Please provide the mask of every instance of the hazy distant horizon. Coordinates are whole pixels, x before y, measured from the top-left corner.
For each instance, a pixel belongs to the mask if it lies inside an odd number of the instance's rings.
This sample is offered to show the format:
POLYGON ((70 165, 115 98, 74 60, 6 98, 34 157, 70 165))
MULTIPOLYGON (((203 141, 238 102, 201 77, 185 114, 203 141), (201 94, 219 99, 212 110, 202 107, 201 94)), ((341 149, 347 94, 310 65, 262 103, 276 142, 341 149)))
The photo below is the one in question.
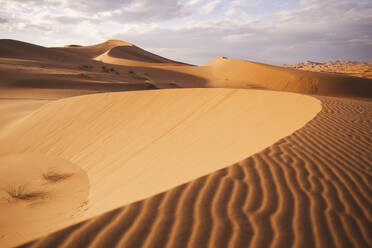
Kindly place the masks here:
POLYGON ((306 61, 322 62, 339 59, 368 62, 372 61, 372 4, 370 0, 288 0, 279 2, 274 0, 184 0, 180 1, 168 0, 151 1, 147 0, 108 0, 97 2, 92 2, 85 0, 36 0, 25 3, 20 0, 1 0, 3 6, 0 12, 0 38, 14 39, 49 47, 72 44, 85 45, 97 44, 110 39, 117 39, 130 42, 144 49, 168 58, 188 63, 200 65, 217 56, 223 56, 272 64, 291 64, 306 61))

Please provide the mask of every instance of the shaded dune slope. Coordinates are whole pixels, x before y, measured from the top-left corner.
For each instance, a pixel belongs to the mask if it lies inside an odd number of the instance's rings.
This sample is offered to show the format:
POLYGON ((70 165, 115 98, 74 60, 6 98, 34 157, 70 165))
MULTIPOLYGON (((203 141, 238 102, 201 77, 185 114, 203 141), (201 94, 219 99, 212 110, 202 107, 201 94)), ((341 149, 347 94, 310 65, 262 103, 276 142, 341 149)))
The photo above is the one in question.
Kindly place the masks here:
POLYGON ((75 47, 53 48, 58 50, 67 51, 81 55, 93 59, 107 63, 128 65, 129 62, 155 63, 159 64, 166 63, 170 63, 175 65, 183 63, 170 60, 147 51, 136 46, 130 43, 118 40, 110 40, 96 45, 75 47))
POLYGON ((52 60, 58 62, 64 62, 86 61, 87 59, 77 54, 74 54, 64 50, 58 50, 41 46, 36 45, 20 41, 8 39, 0 39, 0 58, 18 58, 22 59, 45 60, 52 60))
POLYGON ((133 203, 80 223, 19 247, 21 247, 176 247, 372 247, 372 165, 370 132, 371 128, 372 103, 323 97, 319 97, 323 105, 322 111, 303 128, 266 149, 236 164, 144 200, 133 203))
POLYGON ((124 41, 116 40, 109 40, 107 41, 99 44, 87 46, 69 46, 52 48, 56 50, 67 51, 77 54, 93 59, 96 57, 105 53, 111 49, 115 47, 122 46, 133 46, 132 44, 124 41))
POLYGON ((118 46, 113 48, 101 55, 96 57, 95 59, 106 63, 118 64, 122 64, 126 65, 129 61, 150 63, 154 63, 159 64, 166 63, 175 65, 182 64, 182 63, 170 60, 154 54, 146 51, 133 45, 131 46, 118 46))
POLYGON ((204 66, 209 72, 209 77, 212 79, 208 85, 210 87, 245 88, 251 88, 275 90, 317 95, 330 96, 357 97, 372 97, 372 79, 360 78, 334 74, 317 72, 303 71, 293 69, 241 60, 218 57, 208 63, 204 66))

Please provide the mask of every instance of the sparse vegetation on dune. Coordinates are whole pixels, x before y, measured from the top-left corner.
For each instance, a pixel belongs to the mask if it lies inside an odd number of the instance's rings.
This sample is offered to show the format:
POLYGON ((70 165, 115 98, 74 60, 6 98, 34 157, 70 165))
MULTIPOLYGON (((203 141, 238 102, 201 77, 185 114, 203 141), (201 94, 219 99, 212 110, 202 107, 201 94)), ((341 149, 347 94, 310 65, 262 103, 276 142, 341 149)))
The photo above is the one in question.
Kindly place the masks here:
POLYGON ((135 71, 129 70, 131 71, 127 71, 129 72, 127 73, 131 75, 133 79, 141 80, 149 82, 152 81, 150 78, 148 73, 144 73, 144 76, 138 75, 135 71))
POLYGON ((120 73, 116 72, 115 68, 109 68, 105 66, 100 67, 102 68, 102 71, 108 73, 112 72, 118 74, 120 73))
POLYGON ((19 185, 12 185, 8 187, 5 191, 12 199, 27 200, 32 200, 42 198, 46 195, 45 194, 44 192, 27 192, 26 189, 26 184, 23 184, 19 185))
POLYGON ((42 178, 47 181, 52 182, 57 182, 67 178, 71 176, 72 176, 72 174, 66 173, 60 173, 56 171, 52 168, 47 169, 42 175, 42 178))
POLYGON ((78 69, 86 70, 90 70, 94 68, 92 65, 83 65, 78 67, 80 68, 78 69))
POLYGON ((24 196, 24 194, 26 186, 27 185, 24 184, 20 185, 12 185, 8 187, 5 191, 10 197, 20 199, 24 196))

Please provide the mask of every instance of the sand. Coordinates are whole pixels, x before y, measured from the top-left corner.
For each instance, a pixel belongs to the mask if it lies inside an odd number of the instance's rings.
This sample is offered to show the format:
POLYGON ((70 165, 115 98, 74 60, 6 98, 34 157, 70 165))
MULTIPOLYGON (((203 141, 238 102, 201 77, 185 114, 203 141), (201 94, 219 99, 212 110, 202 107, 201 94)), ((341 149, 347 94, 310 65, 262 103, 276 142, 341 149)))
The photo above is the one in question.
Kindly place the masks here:
MULTIPOLYGON (((70 98, 49 103, 17 123, 0 139, 0 158, 10 154, 21 155, 25 153, 44 154, 61 158, 80 167, 88 174, 90 187, 88 210, 84 212, 82 218, 92 217, 112 209, 153 195, 212 172, 254 154, 301 127, 321 110, 320 102, 313 98, 296 94, 227 89, 178 89, 177 90, 145 91, 102 94, 70 98)), ((49 226, 37 235, 39 236, 51 230, 49 226)))
POLYGON ((61 48, 47 48, 12 40, 0 40, 0 188, 5 189, 0 192, 0 247, 47 247, 370 247, 372 228, 372 156, 370 135, 372 130, 371 80, 329 73, 302 71, 294 69, 220 57, 214 59, 202 66, 194 66, 170 60, 148 52, 127 42, 113 40, 90 46, 71 45, 61 48), (10 198, 6 189, 26 184, 23 199, 10 198), (44 179, 46 174, 64 175, 55 181, 44 179))
POLYGON ((370 234, 372 230, 372 181, 370 136, 372 103, 332 98, 320 97, 323 107, 321 112, 303 128, 250 157, 228 167, 174 188, 165 192, 114 210, 30 243, 22 247, 113 247, 370 247, 372 243, 370 234))

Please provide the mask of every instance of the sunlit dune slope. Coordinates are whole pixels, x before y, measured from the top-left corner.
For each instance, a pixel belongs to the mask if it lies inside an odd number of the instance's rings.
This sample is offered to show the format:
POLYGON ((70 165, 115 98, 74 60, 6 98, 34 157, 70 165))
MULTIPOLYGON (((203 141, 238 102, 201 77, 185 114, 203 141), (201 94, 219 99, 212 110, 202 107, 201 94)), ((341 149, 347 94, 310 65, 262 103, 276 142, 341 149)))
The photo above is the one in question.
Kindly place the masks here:
MULTIPOLYGON (((314 117, 321 109, 319 101, 311 97, 287 93, 224 89, 179 89, 175 90, 141 91, 123 93, 111 93, 69 98, 45 105, 18 123, 14 124, 8 132, 3 132, 0 138, 0 158, 8 155, 37 154, 59 157, 81 168, 87 172, 90 182, 89 201, 87 211, 82 214, 82 219, 96 215, 112 209, 153 195, 230 165, 259 151, 301 127, 314 117)), ((44 234, 40 232, 27 237, 31 239, 44 234)), ((53 231, 49 229, 44 232, 53 231)))
POLYGON ((61 62, 84 61, 85 59, 79 55, 68 52, 61 50, 57 50, 24 42, 15 40, 7 39, 0 39, 0 58, 14 58, 36 60, 48 60, 56 62, 61 62))
POLYGON ((114 210, 46 236, 22 246, 31 248, 58 247, 64 248, 93 247, 153 248, 162 247, 171 248, 175 247, 244 248, 281 247, 307 248, 320 247, 334 248, 345 247, 358 247, 363 248, 372 246, 372 174, 371 169, 372 161, 370 139, 372 102, 357 101, 327 97, 320 97, 323 107, 319 114, 302 128, 262 151, 233 165, 148 198, 114 210))
POLYGON ((341 75, 326 73, 303 71, 275 66, 246 61, 219 57, 211 61, 205 65, 208 69, 210 73, 210 81, 209 86, 214 87, 252 88, 276 90, 318 95, 333 96, 372 97, 372 80, 363 78, 359 78, 341 75))

